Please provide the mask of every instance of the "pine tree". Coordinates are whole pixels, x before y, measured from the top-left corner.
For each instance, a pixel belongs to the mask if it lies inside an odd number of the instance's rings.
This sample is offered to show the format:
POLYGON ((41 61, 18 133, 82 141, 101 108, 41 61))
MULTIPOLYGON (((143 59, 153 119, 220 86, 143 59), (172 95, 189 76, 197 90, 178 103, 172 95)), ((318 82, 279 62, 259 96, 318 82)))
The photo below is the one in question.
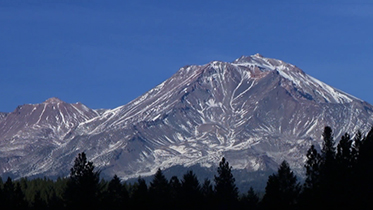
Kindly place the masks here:
POLYGON ((2 199, 3 201, 2 205, 3 209, 13 209, 14 207, 15 187, 13 182, 11 178, 9 176, 3 186, 3 195, 2 199))
POLYGON ((107 189, 105 195, 104 204, 105 202, 105 208, 116 210, 114 209, 122 209, 124 206, 126 202, 128 202, 129 197, 127 189, 123 186, 118 176, 114 174, 114 176, 110 181, 108 184, 107 189))
POLYGON ((265 194, 263 198, 262 204, 265 209, 294 209, 297 203, 299 195, 301 189, 300 185, 297 180, 297 178, 291 170, 287 162, 283 161, 278 169, 277 173, 269 176, 265 190, 265 194))
POLYGON ((250 187, 247 193, 247 194, 242 197, 241 202, 242 209, 247 209, 254 210, 259 208, 259 199, 258 195, 257 195, 252 187, 250 187))
POLYGON ((42 200, 40 191, 36 191, 33 199, 32 205, 32 209, 38 210, 42 210, 47 209, 47 205, 43 199, 42 200))
POLYGON ((305 165, 306 173, 306 179, 304 185, 304 190, 302 194, 302 207, 319 208, 321 204, 323 209, 346 207, 350 203, 352 192, 352 184, 351 182, 355 168, 361 144, 361 133, 358 133, 354 147, 349 134, 344 134, 336 148, 333 138, 332 129, 329 127, 325 127, 323 134, 323 143, 320 155, 313 146, 307 151, 307 160, 305 165))
POLYGON ((350 170, 352 167, 353 162, 352 145, 352 141, 349 134, 347 133, 345 133, 341 138, 337 146, 336 161, 338 166, 343 168, 339 170, 350 170))
POLYGON ((2 192, 2 201, 1 205, 2 209, 15 209, 15 210, 19 209, 23 209, 27 208, 27 203, 25 199, 25 195, 21 189, 19 182, 13 182, 13 181, 9 176, 4 184, 2 192))
POLYGON ((306 179, 304 184, 304 188, 307 189, 315 189, 319 187, 320 183, 320 175, 321 161, 321 156, 313 145, 312 145, 310 149, 307 152, 306 158, 307 156, 307 158, 305 166, 306 172, 306 179))
POLYGON ((212 207, 213 206, 214 190, 210 180, 207 178, 206 177, 201 187, 201 192, 203 199, 202 209, 207 209, 212 207))
POLYGON ((168 200, 170 194, 170 190, 168 182, 161 169, 158 169, 154 176, 153 180, 151 182, 149 187, 149 191, 152 201, 154 205, 160 208, 167 208, 168 200))
POLYGON ((188 209, 197 209, 201 207, 202 200, 201 187, 197 178, 193 171, 189 170, 183 176, 183 178, 181 182, 181 189, 180 193, 182 201, 183 208, 188 209))
POLYGON ((320 189, 321 181, 321 175, 320 177, 321 170, 322 158, 321 156, 316 149, 314 145, 313 144, 309 150, 308 150, 306 155, 307 159, 305 164, 304 166, 306 170, 306 177, 305 181, 303 185, 303 190, 300 201, 301 202, 301 206, 303 209, 307 207, 311 209, 318 207, 321 199, 320 189))
POLYGON ((214 176, 215 185, 214 190, 215 188, 215 194, 219 208, 224 209, 230 209, 234 208, 237 204, 238 196, 238 190, 235 184, 235 179, 233 176, 232 172, 232 168, 230 167, 228 161, 227 163, 224 157, 223 157, 219 164, 219 166, 217 170, 218 176, 214 176))
POLYGON ((322 159, 320 171, 320 196, 321 198, 320 203, 322 203, 325 208, 333 208, 338 200, 336 194, 337 194, 336 190, 339 183, 336 181, 336 177, 339 176, 338 171, 336 160, 336 152, 335 143, 333 137, 332 129, 330 127, 326 126, 323 133, 323 146, 321 151, 321 155, 322 159))
POLYGON ((357 161, 359 156, 360 146, 361 148, 363 137, 364 139, 363 135, 360 130, 356 133, 354 140, 353 141, 352 149, 352 153, 351 151, 353 164, 355 166, 357 166, 357 161))
POLYGON ((143 178, 139 177, 132 190, 132 194, 130 198, 131 202, 131 209, 149 209, 150 207, 150 200, 149 191, 146 182, 143 178))
POLYGON ((335 142, 333 138, 333 135, 332 130, 330 127, 326 126, 324 129, 323 135, 323 144, 321 152, 322 159, 323 161, 322 162, 323 166, 322 167, 324 174, 325 172, 324 176, 328 176, 331 174, 329 174, 333 168, 335 163, 336 151, 335 146, 335 142))
POLYGON ((355 204, 355 209, 371 209, 373 206, 371 199, 371 195, 373 195, 373 169, 371 165, 373 161, 373 126, 366 136, 362 139, 359 151, 355 173, 353 178, 354 186, 354 195, 353 199, 355 204))
POLYGON ((74 164, 70 171, 70 176, 67 183, 67 187, 64 195, 66 203, 68 208, 75 208, 79 206, 90 208, 97 208, 99 204, 100 196, 99 178, 100 172, 98 171, 94 171, 95 168, 92 162, 87 161, 86 155, 83 151, 83 153, 79 153, 77 158, 75 159, 74 164))
POLYGON ((64 195, 66 191, 67 186, 68 178, 64 178, 58 177, 56 181, 53 184, 53 192, 50 197, 48 204, 49 209, 57 210, 62 209, 64 209, 65 205, 65 202, 64 195))
POLYGON ((351 195, 353 194, 352 190, 353 186, 352 180, 356 161, 354 159, 354 155, 352 143, 353 143, 349 134, 345 133, 341 138, 337 146, 336 161, 335 159, 336 166, 336 170, 334 180, 335 183, 334 195, 333 195, 335 202, 334 206, 337 208, 344 208, 353 207, 353 204, 351 202, 351 195))
POLYGON ((170 192, 170 205, 172 209, 181 209, 181 184, 177 176, 172 176, 169 182, 170 192))

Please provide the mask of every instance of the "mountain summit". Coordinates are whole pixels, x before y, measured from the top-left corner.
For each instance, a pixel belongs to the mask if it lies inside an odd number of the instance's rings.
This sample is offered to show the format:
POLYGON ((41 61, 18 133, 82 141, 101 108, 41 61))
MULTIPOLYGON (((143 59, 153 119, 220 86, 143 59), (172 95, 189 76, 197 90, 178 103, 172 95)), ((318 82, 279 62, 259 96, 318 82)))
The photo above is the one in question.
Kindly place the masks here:
POLYGON ((54 97, 47 99, 44 103, 50 104, 63 103, 63 101, 58 98, 54 97))
POLYGON ((0 150, 2 151, 0 159, 2 174, 11 174, 15 176, 67 175, 75 157, 80 152, 86 152, 87 156, 109 177, 115 174, 124 179, 152 175, 158 168, 165 169, 175 166, 198 166, 208 168, 216 166, 223 155, 234 168, 251 172, 277 169, 278 164, 287 159, 293 169, 301 169, 304 163, 306 151, 313 144, 319 147, 322 139, 321 135, 324 126, 329 125, 337 131, 334 135, 337 139, 343 132, 354 132, 358 129, 369 129, 373 121, 373 107, 367 103, 332 87, 308 75, 296 66, 276 59, 266 58, 257 54, 252 56, 243 56, 230 63, 226 62, 214 61, 204 65, 193 65, 183 67, 167 80, 129 103, 111 110, 99 112, 92 110, 81 104, 68 104, 53 98, 40 105, 24 105, 0 119, 0 150))

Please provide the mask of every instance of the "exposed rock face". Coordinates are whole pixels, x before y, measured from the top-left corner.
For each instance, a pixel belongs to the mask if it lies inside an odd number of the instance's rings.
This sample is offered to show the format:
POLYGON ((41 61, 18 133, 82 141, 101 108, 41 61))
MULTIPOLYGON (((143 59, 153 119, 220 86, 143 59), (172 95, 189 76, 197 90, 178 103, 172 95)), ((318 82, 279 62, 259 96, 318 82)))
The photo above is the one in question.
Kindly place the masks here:
POLYGON ((257 53, 255 56, 242 57, 231 63, 215 61, 201 66, 187 66, 182 68, 172 77, 130 103, 112 110, 94 111, 81 104, 68 104, 54 98, 37 105, 26 105, 19 107, 0 121, 0 169, 3 174, 8 172, 18 176, 47 175, 67 175, 77 153, 85 151, 89 159, 102 169, 102 173, 111 176, 116 174, 124 179, 154 174, 158 168, 164 169, 179 165, 188 167, 197 164, 203 167, 215 166, 224 155, 234 169, 241 169, 252 171, 275 169, 282 160, 286 159, 295 170, 303 167, 306 152, 312 143, 320 146, 323 127, 329 125, 335 130, 336 139, 345 132, 353 132, 359 129, 368 130, 373 123, 373 107, 365 102, 329 86, 306 74, 297 67, 279 60, 265 58, 257 53))

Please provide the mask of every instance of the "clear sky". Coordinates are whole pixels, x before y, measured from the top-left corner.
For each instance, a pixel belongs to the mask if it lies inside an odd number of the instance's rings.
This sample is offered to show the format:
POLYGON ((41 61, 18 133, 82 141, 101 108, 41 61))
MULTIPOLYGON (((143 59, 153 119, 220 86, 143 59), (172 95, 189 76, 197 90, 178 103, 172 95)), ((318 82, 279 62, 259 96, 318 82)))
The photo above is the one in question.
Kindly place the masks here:
POLYGON ((310 75, 322 81, 373 104, 373 1, 345 0, 332 1, 292 0, 230 1, 210 0, 165 1, 159 0, 137 1, 52 0, 38 1, 0 0, 0 111, 11 112, 19 105, 30 103, 40 103, 51 97, 57 97, 69 103, 81 102, 92 108, 114 108, 127 103, 149 90, 173 75, 178 69, 186 65, 197 64, 201 65, 216 60, 230 62, 243 55, 251 55, 259 53, 266 57, 279 59, 294 64, 310 75))

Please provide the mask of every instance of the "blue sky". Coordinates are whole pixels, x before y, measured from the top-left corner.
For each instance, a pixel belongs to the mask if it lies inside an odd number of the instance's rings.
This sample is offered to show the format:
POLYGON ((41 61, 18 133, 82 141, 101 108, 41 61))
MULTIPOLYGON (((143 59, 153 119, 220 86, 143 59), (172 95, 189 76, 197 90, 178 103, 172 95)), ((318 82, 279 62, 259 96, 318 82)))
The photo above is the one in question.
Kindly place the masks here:
POLYGON ((177 1, 83 1, 76 0, 52 1, 37 1, 0 0, 0 111, 11 112, 19 105, 30 103, 40 103, 51 97, 57 97, 69 103, 81 102, 92 108, 113 108, 125 104, 149 90, 173 75, 181 67, 192 64, 204 64, 214 60, 226 61, 230 62, 242 55, 251 55, 259 53, 266 57, 281 59, 297 66, 310 75, 326 83, 373 104, 372 84, 373 72, 373 4, 368 1, 302 1, 298 0, 288 1, 269 0, 259 1, 203 1, 199 0, 177 1))

